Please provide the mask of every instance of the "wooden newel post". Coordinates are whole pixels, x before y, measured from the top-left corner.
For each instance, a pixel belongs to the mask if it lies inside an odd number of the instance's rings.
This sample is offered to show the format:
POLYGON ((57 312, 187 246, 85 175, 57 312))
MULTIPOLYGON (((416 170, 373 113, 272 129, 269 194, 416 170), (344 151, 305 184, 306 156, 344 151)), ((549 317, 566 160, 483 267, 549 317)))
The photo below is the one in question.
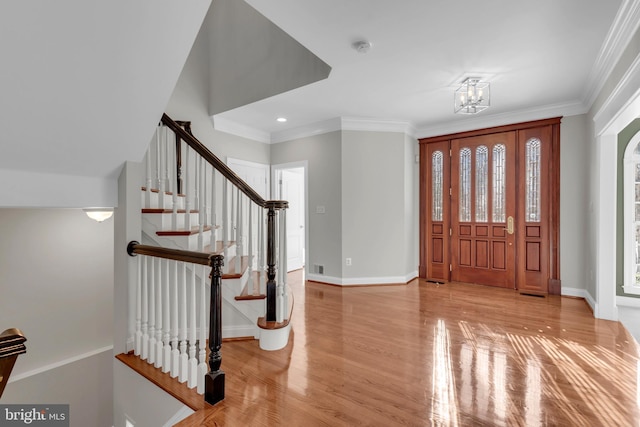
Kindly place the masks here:
POLYGON ((208 361, 209 367, 209 371, 206 375, 205 380, 205 401, 210 404, 213 405, 223 400, 225 396, 225 373, 220 369, 221 365, 222 324, 221 321, 222 299, 221 290, 221 281, 223 261, 223 257, 219 255, 212 258, 210 309, 209 336, 209 348, 210 352, 208 361))
POLYGON ((267 301, 265 321, 270 322, 276 322, 276 283, 275 279, 276 275, 276 226, 275 217, 276 213, 274 204, 268 204, 267 225, 267 273, 266 296, 266 303, 267 301))

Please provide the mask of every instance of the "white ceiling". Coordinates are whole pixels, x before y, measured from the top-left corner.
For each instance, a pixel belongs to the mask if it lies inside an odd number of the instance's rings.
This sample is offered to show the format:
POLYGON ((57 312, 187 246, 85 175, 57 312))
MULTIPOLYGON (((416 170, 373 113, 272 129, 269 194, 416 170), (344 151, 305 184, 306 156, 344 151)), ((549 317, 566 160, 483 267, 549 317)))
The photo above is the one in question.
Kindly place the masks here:
POLYGON ((498 0, 479 2, 472 0, 347 0, 245 0, 333 68, 328 79, 219 114, 213 117, 267 133, 273 141, 299 127, 342 117, 407 123, 419 137, 441 129, 459 127, 479 119, 489 123, 491 117, 503 117, 526 111, 537 111, 539 116, 577 114, 586 112, 593 101, 593 89, 606 66, 599 55, 623 0, 542 0, 529 2, 498 0), (491 107, 477 116, 457 115, 453 113, 453 92, 466 76, 482 77, 491 83, 491 107), (373 46, 368 54, 359 54, 351 45, 358 40, 368 40, 373 46), (289 122, 282 124, 275 121, 278 116, 286 116, 289 122))

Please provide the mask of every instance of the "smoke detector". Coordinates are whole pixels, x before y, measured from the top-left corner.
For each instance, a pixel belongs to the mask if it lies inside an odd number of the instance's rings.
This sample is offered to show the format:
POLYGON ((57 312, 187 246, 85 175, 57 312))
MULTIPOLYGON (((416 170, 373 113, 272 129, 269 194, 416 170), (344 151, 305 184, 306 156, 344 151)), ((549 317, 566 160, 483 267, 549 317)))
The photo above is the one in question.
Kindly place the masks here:
POLYGON ((360 54, 364 54, 368 53, 372 46, 370 42, 363 40, 362 41, 358 41, 352 44, 353 48, 360 54))

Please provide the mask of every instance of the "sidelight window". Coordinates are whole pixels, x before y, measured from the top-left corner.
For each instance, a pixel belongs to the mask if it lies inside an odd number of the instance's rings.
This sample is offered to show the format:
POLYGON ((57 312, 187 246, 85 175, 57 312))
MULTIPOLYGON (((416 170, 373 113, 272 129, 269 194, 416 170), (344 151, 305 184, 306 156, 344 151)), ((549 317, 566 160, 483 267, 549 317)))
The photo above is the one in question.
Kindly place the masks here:
POLYGON ((432 155, 432 221, 443 221, 443 153, 440 151, 435 151, 432 155))
POLYGON ((530 222, 540 222, 541 210, 541 196, 540 191, 541 171, 540 167, 541 155, 541 141, 535 138, 528 140, 525 147, 526 179, 526 196, 525 221, 530 222))

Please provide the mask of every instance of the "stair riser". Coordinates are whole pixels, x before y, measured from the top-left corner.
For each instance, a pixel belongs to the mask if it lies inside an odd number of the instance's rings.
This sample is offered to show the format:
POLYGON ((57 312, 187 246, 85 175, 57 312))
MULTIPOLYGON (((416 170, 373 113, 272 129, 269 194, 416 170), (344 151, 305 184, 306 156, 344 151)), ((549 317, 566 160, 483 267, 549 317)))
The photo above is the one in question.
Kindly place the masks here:
MULTIPOLYGON (((147 196, 147 191, 141 191, 141 207, 146 208, 156 209, 161 208, 160 201, 160 193, 151 191, 147 196), (149 201, 146 199, 149 198, 149 201)), ((162 208, 167 209, 173 209, 173 195, 168 194, 164 194, 164 205, 162 208)), ((178 209, 185 209, 185 197, 178 196, 176 202, 177 200, 178 209)))

